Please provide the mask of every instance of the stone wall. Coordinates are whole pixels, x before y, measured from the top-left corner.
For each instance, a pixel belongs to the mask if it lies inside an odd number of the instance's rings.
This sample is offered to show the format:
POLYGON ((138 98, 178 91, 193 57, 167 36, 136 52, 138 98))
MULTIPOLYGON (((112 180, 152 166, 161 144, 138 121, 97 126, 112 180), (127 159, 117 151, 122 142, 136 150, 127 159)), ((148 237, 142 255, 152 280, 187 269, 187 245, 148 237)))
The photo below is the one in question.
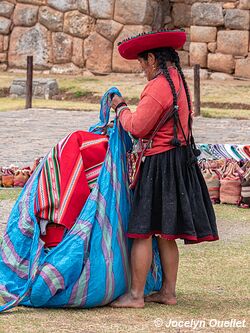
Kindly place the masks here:
POLYGON ((34 69, 54 73, 81 73, 85 69, 95 73, 124 72, 139 71, 137 61, 125 61, 119 55, 117 49, 117 42, 129 36, 140 32, 163 27, 184 27, 188 36, 187 42, 179 53, 183 67, 199 63, 202 68, 217 72, 224 72, 224 76, 231 75, 250 78, 250 56, 249 35, 250 13, 250 0, 197 0, 59 0, 0 0, 0 70, 15 68, 26 68, 26 55, 34 55, 34 69))
POLYGON ((125 72, 138 71, 138 62, 127 62, 121 59, 117 51, 117 42, 133 34, 147 30, 160 28, 169 9, 168 0, 145 0, 141 1, 127 0, 14 0, 4 1, 0 0, 0 69, 13 68, 25 68, 27 55, 34 55, 34 69, 48 71, 52 73, 81 73, 83 68, 96 73, 108 73, 112 71, 125 72))
POLYGON ((185 26, 188 34, 188 41, 185 46, 185 50, 181 51, 182 57, 187 65, 200 64, 202 68, 206 68, 214 72, 220 72, 225 73, 224 77, 228 77, 233 74, 238 77, 250 78, 250 45, 249 40, 250 18, 250 0, 233 0, 227 1, 201 0, 197 1, 191 0, 171 0, 171 20, 167 25, 172 27, 177 26, 185 26))

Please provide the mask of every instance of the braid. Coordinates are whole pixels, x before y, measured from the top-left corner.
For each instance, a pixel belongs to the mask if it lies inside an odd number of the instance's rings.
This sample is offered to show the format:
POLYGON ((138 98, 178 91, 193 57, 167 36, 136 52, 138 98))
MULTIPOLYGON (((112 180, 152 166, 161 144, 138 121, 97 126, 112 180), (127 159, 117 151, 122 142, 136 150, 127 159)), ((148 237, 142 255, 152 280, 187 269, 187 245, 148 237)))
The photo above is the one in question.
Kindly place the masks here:
POLYGON ((148 59, 148 54, 150 53, 154 54, 158 64, 160 70, 167 80, 171 90, 173 97, 173 101, 174 109, 173 118, 174 122, 173 127, 174 133, 174 137, 172 141, 172 145, 176 146, 180 146, 181 144, 178 138, 177 128, 179 122, 184 136, 185 137, 182 126, 179 120, 178 107, 178 99, 174 84, 166 65, 167 61, 174 63, 182 80, 185 89, 188 107, 189 109, 189 117, 188 121, 189 129, 188 139, 185 138, 186 142, 190 142, 193 149, 193 155, 198 156, 201 152, 196 148, 194 140, 192 133, 192 123, 191 112, 192 108, 191 99, 189 92, 188 86, 183 72, 180 63, 179 55, 174 49, 170 47, 162 48, 148 50, 143 52, 139 54, 139 57, 147 61, 148 59))
POLYGON ((186 82, 185 77, 181 68, 178 54, 171 46, 166 48, 161 48, 149 50, 138 55, 145 60, 149 59, 148 58, 148 53, 153 53, 157 61, 159 68, 162 72, 169 84, 173 97, 173 104, 175 111, 173 116, 174 118, 174 137, 172 141, 172 145, 179 146, 181 141, 178 140, 177 129, 179 119, 178 110, 177 95, 176 90, 174 84, 167 67, 166 64, 167 61, 174 63, 182 79, 186 94, 188 105, 189 111, 191 111, 191 99, 189 94, 188 87, 186 82))
POLYGON ((178 71, 181 76, 183 83, 185 89, 186 95, 187 100, 190 113, 192 111, 191 100, 191 98, 189 92, 188 86, 183 72, 179 62, 175 62, 176 68, 177 66, 178 71))
POLYGON ((195 159, 201 154, 200 150, 196 148, 196 147, 192 131, 192 123, 191 110, 192 112, 191 98, 189 92, 188 86, 183 72, 180 63, 180 61, 178 53, 173 49, 173 53, 174 61, 176 67, 178 71, 181 76, 183 84, 185 89, 186 95, 189 111, 189 117, 188 122, 189 124, 190 136, 189 138, 192 146, 195 159))
POLYGON ((158 63, 160 69, 161 69, 169 84, 172 92, 173 98, 173 102, 174 106, 177 106, 177 95, 174 84, 171 77, 169 72, 166 66, 166 63, 168 60, 165 54, 161 52, 156 52, 156 55, 155 53, 158 63))
POLYGON ((188 103, 189 111, 191 111, 191 98, 189 92, 188 86, 183 72, 180 63, 180 59, 178 53, 173 48, 169 48, 169 53, 171 54, 171 58, 172 58, 179 73, 182 79, 183 84, 185 89, 187 101, 188 103))
POLYGON ((174 114, 174 137, 171 143, 175 146, 180 146, 181 144, 178 138, 177 130, 178 122, 178 116, 179 118, 178 111, 177 95, 176 90, 174 84, 167 67, 165 62, 169 61, 173 62, 173 58, 171 53, 169 49, 164 49, 166 50, 161 50, 154 52, 155 55, 160 69, 168 82, 173 96, 173 103, 175 111, 174 114))

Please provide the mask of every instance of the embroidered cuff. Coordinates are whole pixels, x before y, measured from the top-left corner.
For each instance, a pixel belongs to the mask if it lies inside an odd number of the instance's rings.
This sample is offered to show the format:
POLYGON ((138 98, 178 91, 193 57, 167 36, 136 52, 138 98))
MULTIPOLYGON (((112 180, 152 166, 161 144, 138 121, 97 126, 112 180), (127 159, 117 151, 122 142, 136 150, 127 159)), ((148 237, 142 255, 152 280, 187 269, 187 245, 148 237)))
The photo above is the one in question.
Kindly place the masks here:
POLYGON ((128 105, 124 102, 119 103, 116 107, 115 110, 117 112, 119 108, 123 106, 127 106, 128 105))
POLYGON ((122 106, 121 106, 118 108, 116 110, 117 115, 120 115, 123 110, 128 109, 128 106, 126 105, 122 106))

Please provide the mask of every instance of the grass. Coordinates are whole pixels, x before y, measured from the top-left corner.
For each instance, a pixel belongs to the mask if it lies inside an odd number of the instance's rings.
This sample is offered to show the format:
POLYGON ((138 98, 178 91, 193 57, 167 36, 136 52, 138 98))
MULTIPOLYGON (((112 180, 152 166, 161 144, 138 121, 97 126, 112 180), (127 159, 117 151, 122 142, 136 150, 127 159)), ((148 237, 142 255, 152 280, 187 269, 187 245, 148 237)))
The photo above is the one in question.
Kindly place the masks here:
POLYGON ((20 188, 13 188, 7 189, 9 188, 4 188, 0 187, 0 201, 7 200, 16 200, 21 192, 23 190, 20 188))
POLYGON ((250 119, 250 107, 249 110, 237 109, 239 110, 234 109, 230 109, 212 108, 201 108, 201 114, 203 117, 212 118, 226 118, 245 119, 250 119))
MULTIPOLYGON (((86 103, 74 101, 65 101, 49 100, 37 99, 33 99, 33 107, 36 108, 62 109, 67 110, 74 110, 95 111, 99 111, 100 107, 100 105, 98 104, 86 103)), ((25 103, 24 99, 20 98, 15 98, 15 99, 7 97, 3 97, 5 98, 0 98, 0 111, 19 110, 23 110, 25 107, 25 103)))
MULTIPOLYGON (((207 80, 201 82, 201 101, 204 102, 227 103, 244 103, 250 105, 250 96, 249 91, 250 81, 240 81, 236 80, 230 81, 223 81, 207 80)), ((193 86, 191 83, 191 87, 193 86)))
POLYGON ((38 333, 47 332, 89 332, 97 333, 126 332, 130 333, 135 332, 204 332, 209 333, 214 332, 227 333, 236 331, 240 333, 249 332, 250 322, 250 310, 249 303, 250 295, 249 272, 250 234, 250 210, 241 209, 235 206, 225 205, 216 205, 215 208, 221 240, 217 242, 185 246, 178 240, 180 255, 180 266, 178 275, 177 294, 179 302, 177 306, 172 307, 155 304, 147 304, 143 310, 127 309, 122 310, 106 307, 86 310, 74 309, 30 309, 21 307, 13 310, 1 316, 0 327, 0 333, 15 332, 34 332, 38 333), (165 325, 170 319, 187 321, 196 320, 206 320, 205 328, 195 330, 189 329, 181 329, 161 327, 157 328, 153 322, 159 317, 165 325), (247 328, 232 329, 226 328, 210 328, 209 323, 210 319, 225 320, 233 319, 242 320, 246 319, 247 328))

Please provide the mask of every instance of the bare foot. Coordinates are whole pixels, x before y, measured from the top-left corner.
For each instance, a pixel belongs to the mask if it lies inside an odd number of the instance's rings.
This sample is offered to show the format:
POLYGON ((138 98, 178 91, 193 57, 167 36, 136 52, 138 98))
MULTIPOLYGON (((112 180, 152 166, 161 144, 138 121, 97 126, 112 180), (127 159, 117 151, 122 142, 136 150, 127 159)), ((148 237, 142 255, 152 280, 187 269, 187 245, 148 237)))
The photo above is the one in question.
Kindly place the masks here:
POLYGON ((175 295, 167 293, 164 293, 160 291, 145 297, 145 302, 152 302, 159 303, 167 305, 175 305, 177 304, 177 300, 175 295))
POLYGON ((144 306, 144 298, 139 298, 133 297, 131 293, 127 293, 121 296, 116 300, 111 303, 110 306, 116 308, 143 308, 144 306))

